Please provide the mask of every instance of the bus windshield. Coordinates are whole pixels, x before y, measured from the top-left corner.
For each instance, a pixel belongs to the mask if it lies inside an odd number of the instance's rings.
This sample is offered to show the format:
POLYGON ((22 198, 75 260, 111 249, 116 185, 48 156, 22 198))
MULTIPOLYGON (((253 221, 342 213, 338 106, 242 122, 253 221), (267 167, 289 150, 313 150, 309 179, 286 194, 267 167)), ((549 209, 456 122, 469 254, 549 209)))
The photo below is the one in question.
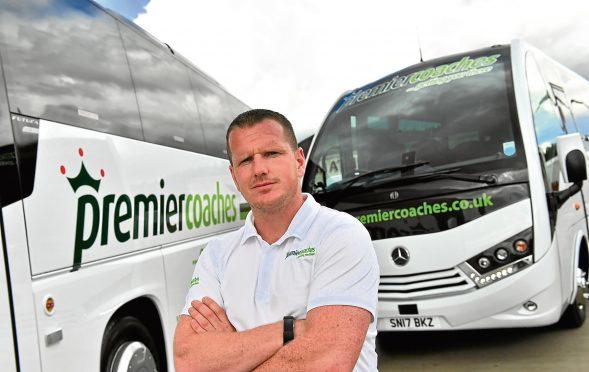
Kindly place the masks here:
MULTIPOLYGON (((399 178, 410 177, 423 173, 442 172, 454 169, 463 173, 476 173, 525 168, 522 146, 514 108, 508 48, 494 48, 464 55, 459 55, 420 64, 391 75, 344 95, 335 105, 319 133, 310 156, 304 183, 305 190, 312 192, 323 192, 342 188, 363 174, 375 177, 399 178)), ((367 182, 370 177, 360 177, 367 182)))

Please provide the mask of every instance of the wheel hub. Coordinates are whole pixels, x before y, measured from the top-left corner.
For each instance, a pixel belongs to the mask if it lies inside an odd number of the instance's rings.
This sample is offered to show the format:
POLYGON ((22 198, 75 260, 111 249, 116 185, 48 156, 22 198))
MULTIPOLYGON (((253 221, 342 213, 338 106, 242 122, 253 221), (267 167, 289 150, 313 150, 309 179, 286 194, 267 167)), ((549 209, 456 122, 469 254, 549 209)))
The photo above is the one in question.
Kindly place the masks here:
POLYGON ((151 352, 144 344, 138 341, 134 341, 130 342, 127 342, 121 345, 117 350, 110 369, 111 372, 157 372, 157 369, 155 361, 151 352))

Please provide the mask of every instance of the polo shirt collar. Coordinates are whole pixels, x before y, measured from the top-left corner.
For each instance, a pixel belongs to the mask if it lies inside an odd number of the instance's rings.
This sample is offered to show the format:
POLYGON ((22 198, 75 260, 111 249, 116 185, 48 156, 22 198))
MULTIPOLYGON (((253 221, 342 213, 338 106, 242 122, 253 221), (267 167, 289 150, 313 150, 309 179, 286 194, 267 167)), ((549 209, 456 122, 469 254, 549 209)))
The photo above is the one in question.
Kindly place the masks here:
POLYGON ((253 215, 251 210, 250 210, 247 215, 244 226, 244 232, 241 240, 240 245, 243 245, 249 238, 258 236, 258 235, 253 222, 253 215))
MULTIPOLYGON (((305 236, 320 208, 320 206, 309 193, 303 193, 305 200, 304 202, 295 215, 286 232, 273 244, 277 245, 281 244, 290 237, 295 237, 301 240, 305 236)), ((244 232, 240 244, 244 244, 250 237, 258 237, 262 240, 257 231, 254 225, 253 213, 250 211, 247 216, 244 226, 244 232)))

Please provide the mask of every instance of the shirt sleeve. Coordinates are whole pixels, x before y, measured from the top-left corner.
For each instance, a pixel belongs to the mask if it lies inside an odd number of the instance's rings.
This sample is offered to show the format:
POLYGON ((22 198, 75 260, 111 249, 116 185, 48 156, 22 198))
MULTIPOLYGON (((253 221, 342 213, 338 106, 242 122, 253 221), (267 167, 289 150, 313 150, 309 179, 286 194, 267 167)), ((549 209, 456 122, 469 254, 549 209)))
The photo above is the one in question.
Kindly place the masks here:
POLYGON ((190 286, 187 294, 184 307, 181 314, 188 315, 188 310, 191 306, 192 300, 202 300, 203 296, 208 296, 224 308, 224 305, 220 291, 220 271, 218 241, 216 239, 209 242, 199 257, 193 274, 190 282, 190 286))
POLYGON ((354 306, 366 309, 371 313, 374 321, 377 316, 379 273, 378 263, 371 239, 366 229, 359 223, 343 223, 330 234, 322 239, 322 243, 318 248, 317 256, 310 288, 307 311, 317 307, 329 305, 345 305, 354 306))

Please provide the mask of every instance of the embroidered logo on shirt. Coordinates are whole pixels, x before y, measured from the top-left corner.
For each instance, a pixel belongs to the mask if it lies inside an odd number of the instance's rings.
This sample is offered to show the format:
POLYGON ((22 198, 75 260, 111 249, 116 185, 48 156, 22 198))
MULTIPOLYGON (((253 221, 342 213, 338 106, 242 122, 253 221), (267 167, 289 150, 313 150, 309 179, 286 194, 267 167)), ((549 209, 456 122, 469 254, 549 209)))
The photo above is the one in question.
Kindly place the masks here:
POLYGON ((199 277, 196 277, 192 278, 192 279, 190 283, 190 287, 194 286, 195 285, 199 284, 199 277))
POLYGON ((286 255, 285 259, 286 259, 291 256, 295 256, 298 258, 309 256, 314 256, 316 252, 316 248, 311 246, 307 247, 307 248, 299 250, 295 250, 289 251, 286 255))

